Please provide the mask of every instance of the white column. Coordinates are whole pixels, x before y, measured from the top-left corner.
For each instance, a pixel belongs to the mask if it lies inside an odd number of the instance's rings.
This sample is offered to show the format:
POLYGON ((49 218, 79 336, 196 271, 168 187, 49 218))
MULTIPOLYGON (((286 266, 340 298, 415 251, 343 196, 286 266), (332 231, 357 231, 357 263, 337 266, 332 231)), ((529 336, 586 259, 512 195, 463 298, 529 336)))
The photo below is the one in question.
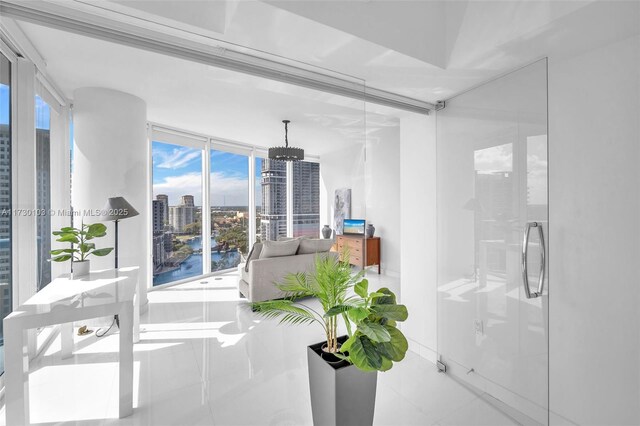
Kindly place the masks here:
MULTIPOLYGON (((151 233, 147 223, 148 208, 147 191, 149 183, 147 178, 149 165, 146 126, 146 103, 141 99, 126 93, 104 88, 81 88, 74 91, 74 166, 72 184, 72 204, 75 211, 82 214, 101 209, 109 197, 122 196, 138 211, 140 215, 119 221, 119 267, 140 266, 140 290, 141 312, 145 311, 147 306, 148 242, 151 233)), ((115 228, 113 223, 107 223, 107 236, 96 241, 96 247, 115 247, 115 228)), ((92 269, 114 268, 114 253, 104 257, 91 257, 92 269)), ((85 215, 74 217, 74 225, 78 227, 82 218, 87 223, 99 222, 99 217, 85 215)))

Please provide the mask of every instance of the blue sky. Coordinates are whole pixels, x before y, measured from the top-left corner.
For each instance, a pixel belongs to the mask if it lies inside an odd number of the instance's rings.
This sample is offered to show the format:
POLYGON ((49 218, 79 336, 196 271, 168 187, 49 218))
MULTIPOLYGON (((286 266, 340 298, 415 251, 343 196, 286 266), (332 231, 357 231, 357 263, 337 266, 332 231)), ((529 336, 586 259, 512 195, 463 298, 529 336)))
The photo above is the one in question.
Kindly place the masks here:
MULTIPOLYGON (((50 107, 37 95, 35 99, 36 128, 43 129, 50 129, 50 107)), ((0 124, 9 124, 9 117, 10 93, 9 86, 0 83, 0 124)))
MULTIPOLYGON (((201 205, 202 193, 201 175, 202 171, 202 155, 199 149, 170 144, 154 141, 152 146, 153 168, 153 189, 154 197, 158 194, 168 194, 170 206, 179 204, 180 196, 188 194, 194 196, 195 205, 201 205)), ((212 205, 243 206, 248 205, 248 161, 246 156, 218 151, 211 151, 211 193, 212 205)), ((261 194, 257 193, 257 200, 261 200, 261 194)), ((259 185, 255 189, 260 190, 259 185)))

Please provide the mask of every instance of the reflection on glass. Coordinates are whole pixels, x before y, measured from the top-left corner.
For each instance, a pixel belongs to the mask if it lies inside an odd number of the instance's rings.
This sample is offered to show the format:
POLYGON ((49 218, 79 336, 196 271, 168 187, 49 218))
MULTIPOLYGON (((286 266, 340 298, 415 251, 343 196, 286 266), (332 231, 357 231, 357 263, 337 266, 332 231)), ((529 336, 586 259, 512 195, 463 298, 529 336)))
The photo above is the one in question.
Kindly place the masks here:
POLYGON ((198 149, 154 141, 152 147, 153 199, 152 203, 153 241, 153 286, 160 285, 203 274, 201 219, 202 207, 202 151, 198 149))
POLYGON ((51 113, 50 106, 37 95, 35 101, 36 152, 36 178, 37 234, 38 290, 44 288, 51 280, 51 263, 49 262, 51 246, 51 217, 48 213, 51 207, 50 151, 50 121, 51 113))
MULTIPOLYGON (((548 212, 547 199, 547 121, 546 61, 539 62, 460 95, 450 101, 437 117, 437 168, 438 322, 438 353, 443 362, 460 367, 458 378, 493 392, 499 388, 499 397, 509 402, 510 406, 542 424, 547 424, 548 382, 548 311, 545 297, 528 300, 524 294, 521 270, 523 231, 527 222, 536 221, 546 230, 548 212), (473 368, 473 375, 464 374, 473 368)), ((540 242, 535 231, 530 237, 528 266, 532 274, 529 281, 538 282, 540 242)))
POLYGON ((260 225, 258 229, 261 241, 273 241, 279 238, 287 236, 287 222, 286 218, 287 212, 286 177, 286 162, 277 160, 261 159, 261 181, 262 207, 260 225))
POLYGON ((241 254, 246 256, 248 252, 249 202, 249 185, 248 160, 247 156, 215 150, 211 150, 211 192, 210 196, 211 208, 211 271, 218 271, 236 267, 242 260, 241 254))
POLYGON ((314 238, 319 238, 320 228, 320 188, 319 184, 320 168, 319 163, 314 163, 302 161, 298 162, 294 162, 292 167, 293 175, 292 181, 293 185, 293 237, 307 236, 314 238))
POLYGON ((474 213, 475 253, 475 269, 476 273, 480 272, 480 285, 487 285, 487 273, 500 274, 506 273, 506 251, 507 243, 515 243, 509 240, 509 236, 514 234, 510 232, 513 227, 517 227, 517 221, 514 215, 514 189, 513 156, 512 144, 505 144, 481 149, 474 151, 475 187, 475 196, 472 208, 474 213))
POLYGON ((12 311, 12 285, 11 262, 11 203, 11 82, 11 64, 7 58, 0 54, 0 373, 4 373, 4 337, 2 320, 12 311))

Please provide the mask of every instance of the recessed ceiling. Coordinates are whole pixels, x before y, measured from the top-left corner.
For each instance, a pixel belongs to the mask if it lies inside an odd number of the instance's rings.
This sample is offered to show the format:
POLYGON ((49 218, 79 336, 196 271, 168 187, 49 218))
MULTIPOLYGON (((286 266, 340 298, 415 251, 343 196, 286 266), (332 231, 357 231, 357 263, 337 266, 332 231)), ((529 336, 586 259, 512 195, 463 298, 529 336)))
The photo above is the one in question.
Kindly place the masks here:
MULTIPOLYGON (((19 23, 22 29, 45 60, 48 73, 68 98, 73 100, 73 90, 83 87, 104 87, 132 94, 146 101, 149 121, 194 132, 264 147, 282 144, 283 134, 281 119, 291 119, 290 142, 312 154, 319 155, 341 149, 346 144, 362 142, 365 136, 365 107, 364 102, 184 60, 28 23, 19 23)), ((398 123, 393 117, 367 112, 367 130, 398 123)))

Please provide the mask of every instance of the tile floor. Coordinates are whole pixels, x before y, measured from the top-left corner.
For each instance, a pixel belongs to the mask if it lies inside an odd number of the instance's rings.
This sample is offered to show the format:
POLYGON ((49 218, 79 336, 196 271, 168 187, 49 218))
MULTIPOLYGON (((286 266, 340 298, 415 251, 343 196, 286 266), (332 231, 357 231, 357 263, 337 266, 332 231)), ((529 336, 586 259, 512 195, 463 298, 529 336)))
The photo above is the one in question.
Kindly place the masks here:
MULTIPOLYGON (((321 331, 312 326, 277 326, 277 320, 261 320, 248 309, 246 302, 237 296, 237 274, 228 274, 149 292, 149 311, 142 317, 141 342, 135 345, 134 414, 126 419, 117 419, 117 335, 111 334, 98 340, 94 334, 76 340, 76 351, 71 359, 61 360, 59 355, 60 343, 58 338, 32 363, 30 376, 31 420, 34 424, 119 425, 312 425, 307 376, 306 346, 322 339, 321 331)), ((446 375, 437 373, 434 365, 410 351, 404 361, 379 376, 374 425, 512 425, 516 422, 446 375)), ((371 287, 387 286, 397 291, 397 279, 370 275, 371 287)), ((4 425, 4 406, 0 411, 0 422, 4 425)))

